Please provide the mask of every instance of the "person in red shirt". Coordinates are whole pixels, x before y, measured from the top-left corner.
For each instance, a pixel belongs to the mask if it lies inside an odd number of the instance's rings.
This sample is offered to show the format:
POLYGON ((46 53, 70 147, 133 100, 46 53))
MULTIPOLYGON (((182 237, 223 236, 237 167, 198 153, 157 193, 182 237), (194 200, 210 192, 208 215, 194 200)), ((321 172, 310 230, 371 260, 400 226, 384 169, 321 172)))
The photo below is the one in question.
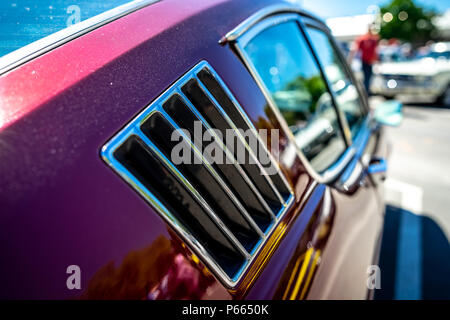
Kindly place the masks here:
POLYGON ((366 89, 367 93, 370 93, 370 83, 373 72, 372 68, 374 63, 378 60, 377 49, 379 39, 378 35, 374 31, 373 26, 369 26, 367 33, 357 38, 350 53, 350 62, 358 51, 361 53, 362 66, 364 77, 364 85, 366 89))

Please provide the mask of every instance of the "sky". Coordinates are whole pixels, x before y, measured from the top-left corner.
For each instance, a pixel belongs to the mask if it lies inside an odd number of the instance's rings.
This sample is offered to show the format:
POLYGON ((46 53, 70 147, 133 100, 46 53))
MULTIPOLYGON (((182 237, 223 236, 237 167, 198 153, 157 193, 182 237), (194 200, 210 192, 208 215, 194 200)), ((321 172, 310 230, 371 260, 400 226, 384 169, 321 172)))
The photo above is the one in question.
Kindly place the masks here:
MULTIPOLYGON (((313 13, 322 18, 326 18, 342 16, 347 16, 367 13, 366 11, 369 6, 374 4, 377 5, 383 5, 389 2, 389 0, 290 0, 293 2, 297 2, 301 4, 303 8, 308 10, 313 13)), ((427 7, 435 8, 439 12, 443 12, 450 8, 450 0, 416 0, 417 3, 427 7)))

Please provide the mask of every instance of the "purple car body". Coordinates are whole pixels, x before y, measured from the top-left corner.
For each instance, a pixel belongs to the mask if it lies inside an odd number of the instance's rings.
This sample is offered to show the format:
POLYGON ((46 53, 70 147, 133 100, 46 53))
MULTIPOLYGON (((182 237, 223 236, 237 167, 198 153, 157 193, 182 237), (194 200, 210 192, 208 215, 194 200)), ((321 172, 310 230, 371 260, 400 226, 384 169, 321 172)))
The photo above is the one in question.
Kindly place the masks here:
MULTIPOLYGON (((223 41, 225 35, 252 15, 275 5, 272 15, 290 12, 315 20, 312 16, 279 1, 164 0, 143 7, 53 48, 4 72, 0 77, 1 114, 0 119, 0 240, 2 257, 0 261, 0 298, 15 299, 285 299, 366 298, 369 294, 366 286, 367 268, 376 262, 383 221, 384 208, 380 181, 361 171, 356 180, 344 189, 339 188, 342 175, 332 182, 316 181, 300 158, 295 158, 291 166, 281 168, 294 192, 294 201, 238 283, 231 287, 224 285, 176 231, 161 218, 160 214, 101 159, 101 148, 125 125, 189 70, 201 61, 207 61, 227 86, 255 126, 263 119, 275 128, 284 128, 266 111, 267 99, 255 79, 231 44, 223 41), (80 266, 81 288, 69 289, 67 284, 70 265, 80 266)), ((349 163, 340 173, 349 175, 363 165, 364 154, 385 156, 385 145, 380 131, 367 124, 366 134, 349 163)), ((281 129, 280 151, 295 147, 295 142, 281 129)), ((367 123, 371 123, 369 110, 367 123)))

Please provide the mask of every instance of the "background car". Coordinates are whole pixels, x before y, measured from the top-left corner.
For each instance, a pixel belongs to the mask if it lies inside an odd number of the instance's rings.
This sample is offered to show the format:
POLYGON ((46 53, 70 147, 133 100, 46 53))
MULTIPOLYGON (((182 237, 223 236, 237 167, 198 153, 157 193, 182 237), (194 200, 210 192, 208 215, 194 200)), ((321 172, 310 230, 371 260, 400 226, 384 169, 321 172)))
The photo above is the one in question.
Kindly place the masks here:
POLYGON ((407 61, 393 62, 382 62, 374 67, 375 75, 371 85, 371 91, 375 94, 379 94, 390 98, 400 94, 408 95, 420 100, 427 100, 446 105, 450 105, 450 42, 439 42, 431 46, 429 53, 407 61))

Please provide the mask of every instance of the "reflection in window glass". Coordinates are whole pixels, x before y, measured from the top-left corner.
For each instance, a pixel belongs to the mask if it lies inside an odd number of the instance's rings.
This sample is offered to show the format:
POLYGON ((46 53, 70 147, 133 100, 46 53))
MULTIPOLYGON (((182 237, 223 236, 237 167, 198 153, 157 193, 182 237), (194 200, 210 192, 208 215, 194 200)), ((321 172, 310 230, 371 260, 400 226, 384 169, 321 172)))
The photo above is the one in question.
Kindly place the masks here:
POLYGON ((255 68, 270 92, 274 101, 280 110, 295 137, 296 142, 315 170, 321 172, 334 163, 346 148, 339 126, 337 116, 333 107, 330 95, 327 91, 325 83, 304 39, 296 22, 292 21, 274 26, 264 30, 252 39, 244 48, 255 68))
POLYGON ((323 32, 317 29, 309 28, 308 31, 312 44, 324 69, 325 74, 336 96, 336 102, 341 111, 343 112, 346 118, 353 137, 356 135, 363 120, 365 112, 363 107, 359 98, 358 92, 355 86, 352 82, 342 62, 337 55, 337 54, 327 35, 323 32))

